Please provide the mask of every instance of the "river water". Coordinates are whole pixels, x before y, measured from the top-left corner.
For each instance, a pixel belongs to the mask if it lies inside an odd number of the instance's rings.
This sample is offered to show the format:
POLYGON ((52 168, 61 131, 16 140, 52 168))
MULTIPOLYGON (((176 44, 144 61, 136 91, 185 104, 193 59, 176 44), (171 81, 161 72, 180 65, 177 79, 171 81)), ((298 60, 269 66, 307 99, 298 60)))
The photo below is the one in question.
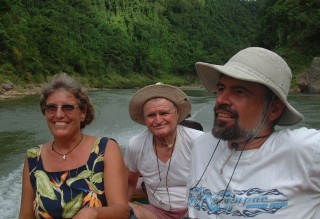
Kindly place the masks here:
MULTIPOLYGON (((48 130, 45 120, 39 109, 39 95, 35 96, 28 96, 21 99, 5 100, 0 100, 0 201, 0 218, 13 219, 17 219, 20 205, 22 164, 27 149, 36 145, 46 142, 53 138, 48 130)), ((131 137, 145 129, 145 127, 133 122, 128 115, 128 104, 134 91, 130 89, 113 90, 97 91, 90 92, 90 96, 95 107, 96 113, 96 118, 93 123, 84 129, 84 133, 99 136, 105 136, 115 138, 121 146, 125 147, 131 137)), ((213 123, 213 109, 214 98, 203 89, 185 89, 184 91, 189 95, 192 102, 192 116, 191 118, 201 123, 205 131, 210 131, 213 123)), ((320 95, 292 94, 289 97, 289 102, 305 116, 305 120, 296 127, 303 126, 320 129, 320 95)))

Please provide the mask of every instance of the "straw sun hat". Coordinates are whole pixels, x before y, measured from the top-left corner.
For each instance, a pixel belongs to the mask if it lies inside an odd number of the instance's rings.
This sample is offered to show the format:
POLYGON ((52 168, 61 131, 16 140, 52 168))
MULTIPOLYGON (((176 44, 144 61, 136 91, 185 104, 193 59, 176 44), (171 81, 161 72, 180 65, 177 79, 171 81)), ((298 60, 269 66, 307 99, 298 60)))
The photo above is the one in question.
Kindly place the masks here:
POLYGON ((287 64, 280 56, 273 52, 263 48, 257 47, 250 47, 240 51, 236 54, 224 65, 217 65, 201 62, 197 62, 195 66, 199 77, 207 90, 210 92, 216 92, 217 88, 216 86, 221 73, 234 78, 242 80, 254 82, 266 85, 270 89, 282 100, 285 105, 285 109, 278 122, 278 125, 283 126, 288 126, 296 124, 303 120, 303 116, 298 111, 291 106, 287 100, 288 93, 290 88, 290 84, 292 76, 291 71, 287 64))
POLYGON ((177 108, 179 115, 178 123, 184 120, 191 112, 191 103, 189 97, 180 89, 174 86, 158 83, 153 85, 149 85, 137 91, 133 96, 129 104, 129 114, 132 120, 140 124, 145 125, 143 113, 143 107, 145 103, 149 100, 153 98, 161 97, 169 100, 174 103, 177 108))

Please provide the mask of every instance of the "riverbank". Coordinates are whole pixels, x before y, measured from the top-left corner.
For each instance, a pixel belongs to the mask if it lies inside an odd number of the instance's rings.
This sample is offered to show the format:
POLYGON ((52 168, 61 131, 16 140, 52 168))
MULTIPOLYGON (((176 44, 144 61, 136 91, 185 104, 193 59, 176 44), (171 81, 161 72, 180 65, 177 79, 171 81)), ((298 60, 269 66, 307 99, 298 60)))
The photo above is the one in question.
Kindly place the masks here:
POLYGON ((13 88, 9 90, 5 90, 3 88, 0 92, 0 100, 11 99, 21 98, 25 96, 32 95, 40 94, 43 85, 39 84, 40 85, 28 85, 25 87, 13 87, 13 88))
MULTIPOLYGON (((2 89, 0 92, 0 100, 11 99, 23 98, 24 96, 33 95, 38 95, 41 93, 43 86, 43 84, 32 84, 34 85, 29 85, 24 88, 20 87, 15 87, 10 90, 6 90, 2 89)), ((202 88, 203 86, 199 84, 189 84, 191 85, 181 86, 180 87, 181 89, 192 88, 202 88)), ((88 90, 100 90, 97 88, 85 88, 88 90)))
MULTIPOLYGON (((13 99, 22 98, 29 95, 38 95, 41 93, 42 87, 44 85, 31 85, 33 86, 28 86, 28 88, 24 88, 14 89, 7 91, 2 91, 0 94, 0 100, 13 99)), ((190 84, 192 85, 184 86, 180 86, 181 89, 200 88, 203 88, 203 86, 199 84, 190 84)), ((290 93, 300 93, 300 90, 298 89, 290 89, 290 93)), ((97 88, 89 88, 86 90, 100 90, 97 88)))

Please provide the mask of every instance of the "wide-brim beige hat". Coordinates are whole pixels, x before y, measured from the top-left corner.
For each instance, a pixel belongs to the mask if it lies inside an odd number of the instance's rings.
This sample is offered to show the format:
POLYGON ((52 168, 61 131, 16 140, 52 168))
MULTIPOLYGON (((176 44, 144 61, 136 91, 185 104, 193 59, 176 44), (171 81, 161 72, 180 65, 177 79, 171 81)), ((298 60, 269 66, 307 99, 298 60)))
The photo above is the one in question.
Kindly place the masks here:
POLYGON ((129 106, 129 114, 132 120, 140 124, 145 125, 143 113, 143 107, 145 103, 149 100, 153 98, 161 97, 169 100, 174 103, 177 108, 179 115, 178 123, 184 120, 191 112, 191 103, 189 98, 182 90, 177 87, 169 85, 156 83, 156 84, 147 86, 142 88, 135 93, 131 99, 129 106))
POLYGON ((270 89, 282 100, 286 107, 277 124, 281 126, 288 126, 296 124, 303 120, 303 115, 298 112, 295 108, 288 103, 287 98, 289 92, 292 75, 291 70, 285 61, 277 54, 269 50, 258 47, 250 47, 240 51, 236 54, 224 65, 217 65, 201 62, 197 62, 195 66, 199 77, 201 80, 205 88, 210 92, 217 92, 217 84, 221 73, 237 79, 254 82, 266 85, 270 89))

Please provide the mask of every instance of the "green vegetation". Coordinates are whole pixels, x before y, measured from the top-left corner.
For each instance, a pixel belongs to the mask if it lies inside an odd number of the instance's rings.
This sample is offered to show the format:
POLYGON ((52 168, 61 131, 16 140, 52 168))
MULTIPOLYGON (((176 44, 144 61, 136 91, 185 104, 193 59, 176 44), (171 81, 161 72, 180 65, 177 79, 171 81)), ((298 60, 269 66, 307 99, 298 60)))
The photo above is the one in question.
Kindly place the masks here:
POLYGON ((134 88, 159 81, 176 85, 185 85, 198 82, 194 67, 195 62, 200 61, 223 64, 228 58, 240 49, 250 46, 261 46, 275 51, 284 56, 296 75, 303 71, 310 65, 312 57, 320 54, 319 38, 320 34, 320 4, 318 0, 208 0, 55 0, 0 0, 0 83, 8 83, 23 86, 45 82, 51 75, 63 71, 75 76, 90 87, 105 88, 134 88))

